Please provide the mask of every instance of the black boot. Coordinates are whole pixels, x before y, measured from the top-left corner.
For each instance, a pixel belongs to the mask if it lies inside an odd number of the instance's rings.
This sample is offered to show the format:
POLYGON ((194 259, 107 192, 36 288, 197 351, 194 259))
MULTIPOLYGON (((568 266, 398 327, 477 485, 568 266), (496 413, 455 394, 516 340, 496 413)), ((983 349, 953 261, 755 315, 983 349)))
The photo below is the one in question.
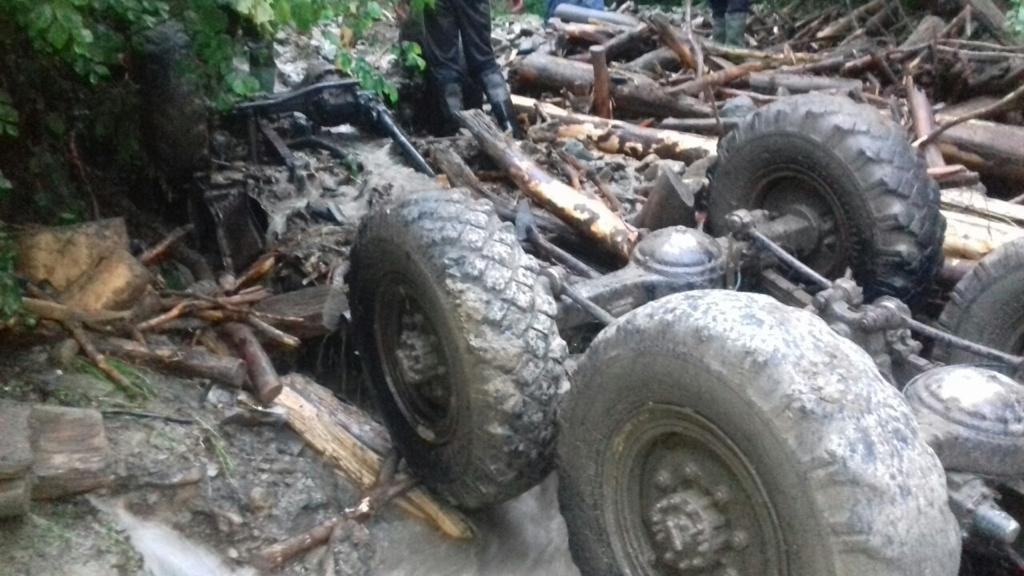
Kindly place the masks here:
POLYGON ((450 83, 442 85, 440 90, 441 94, 441 107, 443 126, 440 132, 444 134, 453 134, 457 132, 459 128, 459 121, 457 114, 463 110, 463 93, 461 83, 450 83))
POLYGON ((504 78, 499 71, 486 73, 481 79, 487 98, 491 105, 492 113, 502 131, 512 131, 514 137, 518 139, 525 137, 523 130, 516 121, 510 93, 504 78))

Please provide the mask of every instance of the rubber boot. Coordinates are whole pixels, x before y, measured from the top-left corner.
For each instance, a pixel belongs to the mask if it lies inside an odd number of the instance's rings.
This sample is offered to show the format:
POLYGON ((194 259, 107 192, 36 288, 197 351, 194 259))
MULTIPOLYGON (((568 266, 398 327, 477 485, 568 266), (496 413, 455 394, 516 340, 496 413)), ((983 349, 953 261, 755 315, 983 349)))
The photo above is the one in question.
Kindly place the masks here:
POLYGON ((521 128, 515 120, 514 110, 511 98, 506 82, 500 72, 493 72, 484 75, 481 79, 487 98, 491 105, 492 114, 495 118, 499 127, 506 132, 511 131, 515 138, 520 139, 525 136, 521 128))
POLYGON ((444 84, 441 88, 441 106, 443 125, 441 132, 445 134, 453 134, 457 132, 459 128, 459 121, 457 114, 463 110, 463 93, 461 83, 444 84))
POLYGON ((714 17, 713 21, 712 36, 712 40, 716 43, 725 45, 727 36, 726 33, 726 18, 722 16, 720 17, 714 17))
POLYGON ((727 14, 725 18, 725 43, 729 45, 738 46, 746 46, 746 40, 745 36, 748 14, 747 12, 733 12, 727 14))

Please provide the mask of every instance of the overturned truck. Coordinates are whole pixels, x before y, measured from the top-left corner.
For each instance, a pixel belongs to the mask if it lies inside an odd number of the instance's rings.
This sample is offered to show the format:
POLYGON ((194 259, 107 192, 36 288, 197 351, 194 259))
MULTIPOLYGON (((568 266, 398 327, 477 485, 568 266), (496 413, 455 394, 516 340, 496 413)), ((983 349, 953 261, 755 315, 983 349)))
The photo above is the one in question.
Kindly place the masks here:
POLYGON ((840 97, 812 95, 783 99, 752 114, 722 142, 707 199, 675 202, 664 219, 685 224, 638 231, 594 199, 548 180, 478 113, 463 113, 463 124, 531 199, 606 248, 609 257, 599 264, 547 241, 526 201, 514 209, 458 191, 424 192, 373 214, 364 221, 353 253, 348 289, 360 347, 383 418, 411 468, 436 492, 466 509, 485 507, 520 494, 557 468, 560 501, 575 562, 586 575, 957 575, 963 544, 1010 553, 1021 526, 1000 504, 999 493, 1024 475, 1024 392, 1014 378, 1021 376, 1024 316, 1010 298, 954 296, 948 324, 956 331, 977 301, 1006 314, 994 322, 1018 327, 996 341, 971 341, 914 319, 911 312, 931 287, 942 260, 943 223, 937 189, 900 127, 868 107, 840 97))

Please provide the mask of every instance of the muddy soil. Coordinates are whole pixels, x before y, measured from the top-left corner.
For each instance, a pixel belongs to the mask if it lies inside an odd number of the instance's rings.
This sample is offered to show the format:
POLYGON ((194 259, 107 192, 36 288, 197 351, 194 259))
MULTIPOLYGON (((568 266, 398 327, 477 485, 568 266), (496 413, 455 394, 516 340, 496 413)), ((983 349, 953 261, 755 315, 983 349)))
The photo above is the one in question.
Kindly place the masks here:
MULTIPOLYGON (((117 575, 190 576, 204 574, 219 576, 260 574, 248 559, 265 546, 305 530, 353 505, 360 495, 274 414, 257 415, 240 403, 233 391, 201 382, 177 379, 141 370, 137 374, 153 398, 129 399, 78 362, 65 371, 53 368, 47 347, 36 347, 9 358, 1 367, 4 398, 97 408, 104 411, 108 438, 113 452, 113 484, 109 489, 53 503, 34 503, 30 516, 0 525, 0 575, 117 575)), ((430 527, 389 508, 328 551, 324 546, 292 561, 279 574, 322 574, 325 553, 334 554, 335 574, 347 576, 449 575, 453 576, 550 574, 555 576, 576 574, 567 553, 564 524, 557 513, 554 478, 519 499, 475 518, 480 536, 471 542, 456 543, 444 538, 430 527)))

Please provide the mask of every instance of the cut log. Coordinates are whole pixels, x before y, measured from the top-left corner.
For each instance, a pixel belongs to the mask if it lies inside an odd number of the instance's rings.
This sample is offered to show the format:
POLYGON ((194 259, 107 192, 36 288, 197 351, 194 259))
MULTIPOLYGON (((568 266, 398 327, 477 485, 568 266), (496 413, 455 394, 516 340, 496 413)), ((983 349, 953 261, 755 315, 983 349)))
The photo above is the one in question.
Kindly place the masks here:
MULTIPOLYGON (((363 490, 370 488, 378 477, 384 455, 391 451, 386 432, 382 426, 365 417, 353 423, 354 408, 346 406, 329 392, 307 378, 292 374, 283 378, 286 385, 274 404, 283 408, 289 425, 313 448, 363 490), (353 433, 353 429, 361 432, 353 433)), ((462 514, 439 501, 422 488, 414 488, 394 502, 403 510, 432 524, 447 536, 458 539, 469 539, 473 534, 471 524, 462 514)))
POLYGON ((460 122, 477 140, 481 147, 496 164, 501 167, 525 194, 585 236, 593 240, 623 261, 627 260, 637 239, 637 233, 601 201, 587 196, 552 177, 524 154, 515 143, 502 134, 482 111, 470 110, 459 114, 460 122))
POLYGON ((254 392, 261 403, 265 405, 270 405, 281 392, 282 386, 272 362, 250 326, 236 322, 228 322, 223 325, 222 330, 224 334, 245 362, 250 383, 254 392))
POLYGON ((590 48, 589 52, 593 73, 593 83, 591 112, 602 118, 612 118, 611 81, 604 47, 595 46, 590 48))
POLYGON ((780 88, 794 94, 821 91, 849 95, 859 94, 863 89, 863 85, 860 80, 778 72, 755 72, 748 75, 748 82, 752 90, 765 94, 776 94, 780 88))
POLYGON ((603 152, 627 155, 641 160, 652 153, 663 159, 681 160, 687 164, 717 153, 717 138, 668 130, 663 130, 638 126, 614 125, 606 122, 581 120, 572 116, 567 116, 556 121, 560 124, 557 133, 560 138, 569 138, 591 142, 603 152))
POLYGON ((95 410, 41 405, 32 406, 30 418, 31 440, 33 454, 32 477, 32 499, 51 499, 86 492, 106 485, 111 479, 109 468, 111 457, 101 413, 95 410))
POLYGON ((977 172, 1010 179, 1018 183, 1024 183, 1024 127, 1001 124, 980 120, 972 120, 953 127, 942 134, 938 140, 944 156, 948 162, 962 164, 977 172))
MULTIPOLYGON (((654 81, 644 76, 619 70, 611 70, 612 96, 619 110, 645 116, 672 117, 711 117, 714 113, 709 105, 694 98, 683 95, 669 95, 654 81)), ((588 63, 539 54, 534 54, 518 60, 512 65, 511 74, 516 91, 533 89, 566 90, 579 95, 589 95, 593 88, 593 67, 588 63)))
POLYGON ((192 378, 202 378, 237 388, 242 388, 248 381, 246 366, 241 359, 215 355, 201 348, 189 346, 145 346, 132 340, 108 337, 94 339, 95 346, 102 353, 151 367, 157 370, 192 378))
POLYGON ((331 332, 325 317, 325 308, 330 290, 330 286, 315 286, 272 296, 262 300, 253 307, 256 312, 279 318, 286 318, 290 320, 286 323, 270 322, 302 339, 310 339, 325 336, 331 332))

